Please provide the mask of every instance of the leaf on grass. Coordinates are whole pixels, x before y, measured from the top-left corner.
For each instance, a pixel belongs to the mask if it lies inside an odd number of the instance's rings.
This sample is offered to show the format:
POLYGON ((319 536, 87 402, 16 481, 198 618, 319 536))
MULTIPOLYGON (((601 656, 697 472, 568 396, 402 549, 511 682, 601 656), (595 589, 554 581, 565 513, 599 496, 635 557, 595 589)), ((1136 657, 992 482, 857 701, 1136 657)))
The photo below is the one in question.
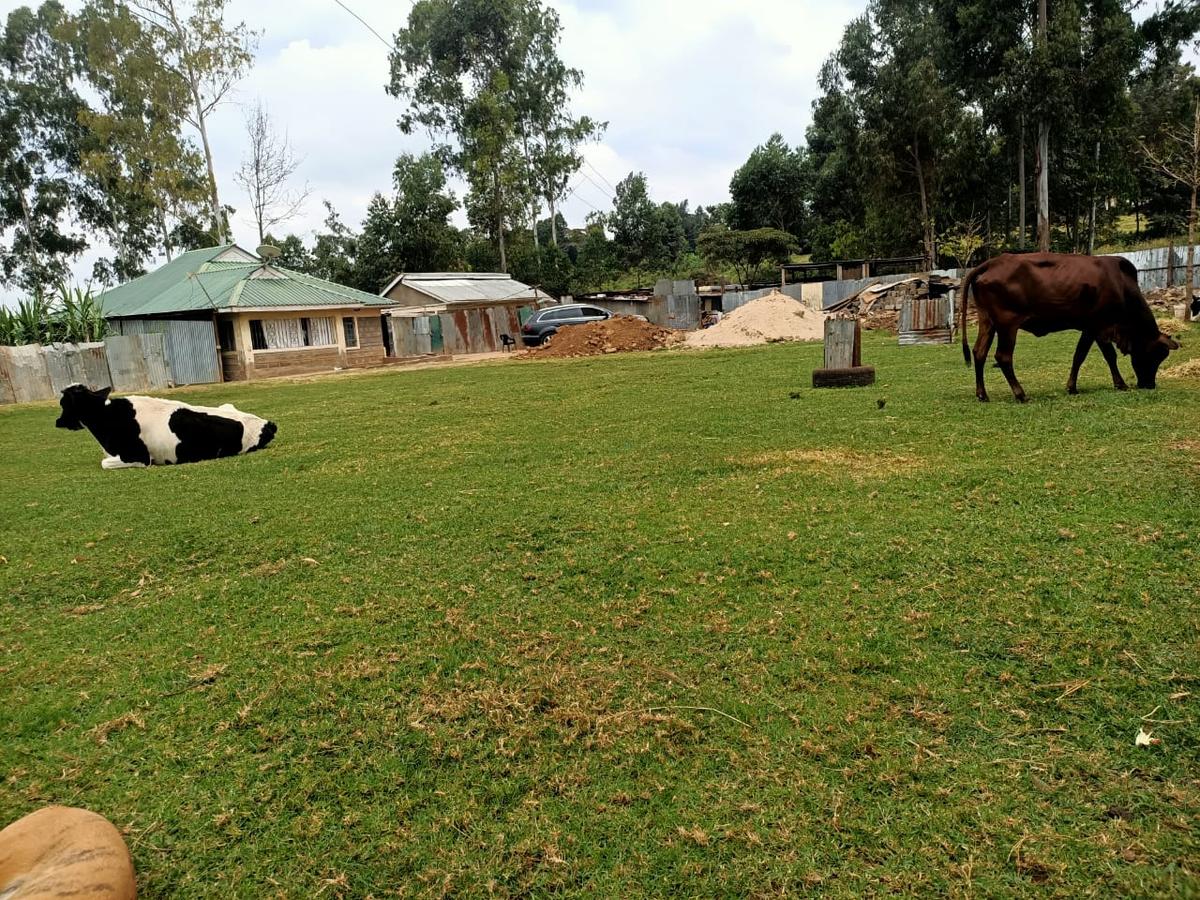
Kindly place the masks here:
POLYGON ((311 557, 303 557, 299 559, 301 563, 311 566, 315 566, 319 565, 318 561, 311 557))

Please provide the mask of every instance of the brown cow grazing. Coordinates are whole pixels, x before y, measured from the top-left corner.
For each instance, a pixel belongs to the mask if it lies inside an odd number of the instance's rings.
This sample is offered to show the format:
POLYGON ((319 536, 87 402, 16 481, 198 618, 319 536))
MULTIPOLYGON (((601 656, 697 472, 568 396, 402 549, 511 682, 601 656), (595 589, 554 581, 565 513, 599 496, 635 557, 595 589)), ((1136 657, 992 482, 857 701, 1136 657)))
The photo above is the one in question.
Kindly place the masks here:
POLYGON ((995 358, 1018 402, 1028 399, 1014 373, 1012 361, 1018 329, 1040 336, 1063 330, 1080 330, 1081 334, 1066 389, 1075 394, 1078 372, 1094 343, 1098 344, 1109 367, 1116 390, 1128 389, 1117 367, 1116 347, 1131 357, 1139 388, 1154 389, 1159 366, 1179 344, 1161 332, 1137 284, 1137 269, 1124 258, 1044 253, 1004 254, 984 262, 963 277, 959 312, 963 353, 968 367, 973 359, 967 343, 967 310, 969 294, 973 288, 978 314, 978 335, 974 347, 977 398, 988 402, 983 376, 986 359, 994 337, 999 340, 995 358))

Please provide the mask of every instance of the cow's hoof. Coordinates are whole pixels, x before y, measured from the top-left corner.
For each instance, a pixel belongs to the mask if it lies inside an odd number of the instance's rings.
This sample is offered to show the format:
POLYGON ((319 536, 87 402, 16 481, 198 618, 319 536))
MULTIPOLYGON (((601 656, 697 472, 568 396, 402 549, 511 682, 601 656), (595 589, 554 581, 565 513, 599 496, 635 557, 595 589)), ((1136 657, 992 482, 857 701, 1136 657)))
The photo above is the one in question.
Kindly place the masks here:
POLYGON ((1129 389, 1127 383, 1122 382, 1114 384, 1115 390, 1120 391, 1128 391, 1129 389))
POLYGON ((984 403, 989 402, 989 397, 985 394, 977 394, 977 398, 979 402, 984 403))
POLYGON ((1026 403, 1028 400, 1027 396, 1023 393, 1019 394, 1014 395, 1017 402, 1022 403, 1026 403))
POLYGON ((1067 393, 1070 395, 1078 395, 1079 392, 1076 386, 1070 384, 1067 388, 1067 393))

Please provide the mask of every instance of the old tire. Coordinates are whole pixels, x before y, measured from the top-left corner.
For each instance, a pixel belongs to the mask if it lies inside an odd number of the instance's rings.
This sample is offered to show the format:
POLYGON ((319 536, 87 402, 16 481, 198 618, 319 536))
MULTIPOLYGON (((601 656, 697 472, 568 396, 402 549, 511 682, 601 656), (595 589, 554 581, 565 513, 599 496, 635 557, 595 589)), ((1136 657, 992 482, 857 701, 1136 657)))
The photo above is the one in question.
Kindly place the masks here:
POLYGON ((812 380, 814 388, 825 387, 841 387, 868 386, 875 383, 875 369, 871 366, 855 366, 857 367, 818 369, 814 370, 812 380))

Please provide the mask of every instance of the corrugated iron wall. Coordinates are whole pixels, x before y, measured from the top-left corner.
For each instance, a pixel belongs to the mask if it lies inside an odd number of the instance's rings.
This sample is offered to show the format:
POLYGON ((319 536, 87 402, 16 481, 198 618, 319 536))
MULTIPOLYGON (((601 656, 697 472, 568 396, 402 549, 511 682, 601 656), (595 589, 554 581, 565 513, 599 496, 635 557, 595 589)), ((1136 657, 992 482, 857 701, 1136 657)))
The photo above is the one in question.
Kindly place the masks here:
POLYGON ((113 335, 105 340, 104 347, 106 352, 108 369, 114 389, 120 392, 125 392, 162 389, 168 387, 172 379, 166 361, 165 342, 163 334, 151 333, 138 335, 113 335))
MULTIPOLYGON (((1139 285, 1143 291, 1174 286, 1184 285, 1186 270, 1187 251, 1186 247, 1175 248, 1172 254, 1171 248, 1163 247, 1145 250, 1125 252, 1112 255, 1127 259, 1137 267, 1139 285)), ((1196 248, 1194 260, 1200 266, 1200 248, 1196 248)))
POLYGON ((123 335, 159 333, 164 336, 167 363, 173 382, 178 385, 220 382, 221 378, 221 367, 214 324, 209 320, 155 319, 123 319, 112 321, 118 332, 123 335))
POLYGON ((129 336, 110 336, 104 343, 37 345, 0 348, 0 403, 29 402, 54 399, 70 384, 79 383, 95 389, 111 387, 121 392, 160 389, 170 385, 161 334, 129 336))
POLYGON ((55 396, 71 384, 84 384, 94 389, 113 386, 106 357, 104 342, 76 344, 56 344, 41 347, 52 390, 51 396, 55 396))
POLYGON ((899 344, 904 345, 951 343, 951 302, 948 296, 934 298, 907 298, 902 301, 898 322, 899 344))
POLYGON ((396 356, 401 358, 439 353, 457 355, 497 352, 503 350, 501 335, 506 334, 519 341, 523 314, 528 308, 511 306, 495 306, 449 312, 428 316, 390 316, 390 320, 396 356), (436 336, 440 328, 440 346, 436 336))

